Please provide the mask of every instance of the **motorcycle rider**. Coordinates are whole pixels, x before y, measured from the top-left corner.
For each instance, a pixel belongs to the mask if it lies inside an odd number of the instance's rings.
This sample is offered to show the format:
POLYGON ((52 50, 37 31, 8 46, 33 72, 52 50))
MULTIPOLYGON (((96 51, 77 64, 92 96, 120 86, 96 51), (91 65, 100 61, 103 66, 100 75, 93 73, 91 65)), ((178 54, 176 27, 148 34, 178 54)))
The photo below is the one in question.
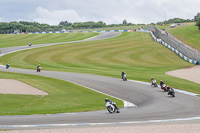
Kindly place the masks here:
POLYGON ((8 61, 8 65, 7 63, 6 67, 8 69, 10 65, 8 61))
POLYGON ((162 85, 165 84, 161 79, 160 81, 160 86, 162 89, 162 85))
POLYGON ((174 91, 174 89, 170 87, 168 93, 168 95, 172 95, 172 94, 174 91))
POLYGON ((167 86, 167 92, 169 92, 171 88, 170 86, 167 86))
POLYGON ((152 82, 154 79, 155 78, 151 77, 151 85, 153 85, 153 82, 152 82))
POLYGON ((30 42, 29 45, 30 46, 33 44, 30 42))
POLYGON ((40 71, 39 69, 41 69, 41 67, 39 63, 37 67, 37 72, 41 72, 40 71))
POLYGON ((154 80, 153 76, 152 78, 151 76, 151 83, 152 81, 153 80, 154 80))
POLYGON ((114 106, 116 108, 117 112, 118 114, 119 112, 119 108, 115 105, 117 104, 113 104, 115 103, 113 102, 107 98, 105 98, 105 102, 107 103, 108 102, 114 106))
POLYGON ((122 80, 125 74, 125 72, 122 72, 121 77, 122 75, 122 80))

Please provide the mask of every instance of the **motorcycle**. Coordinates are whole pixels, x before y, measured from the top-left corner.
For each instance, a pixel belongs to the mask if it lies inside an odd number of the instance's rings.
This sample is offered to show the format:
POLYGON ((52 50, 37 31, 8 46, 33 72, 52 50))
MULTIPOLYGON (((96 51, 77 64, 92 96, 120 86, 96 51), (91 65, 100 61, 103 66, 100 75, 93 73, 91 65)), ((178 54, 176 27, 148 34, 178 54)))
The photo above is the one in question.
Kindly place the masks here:
POLYGON ((168 93, 168 95, 172 95, 170 96, 175 97, 175 94, 174 89, 171 88, 168 93))
POLYGON ((151 87, 153 84, 154 87, 158 87, 157 82, 155 79, 153 81, 152 79, 151 87))
POLYGON ((120 112, 116 107, 116 103, 112 102, 113 103, 107 102, 106 102, 105 106, 107 109, 109 113, 114 113, 115 112, 120 113, 120 112))
POLYGON ((9 69, 9 66, 11 65, 7 64, 6 67, 6 69, 9 69))
POLYGON ((163 84, 161 88, 163 90, 166 92, 170 91, 169 90, 169 87, 165 84, 163 84))
POLYGON ((123 77, 122 76, 123 80, 123 81, 127 81, 127 75, 125 73, 123 77))
POLYGON ((37 67, 37 72, 40 72, 41 71, 41 67, 37 67))

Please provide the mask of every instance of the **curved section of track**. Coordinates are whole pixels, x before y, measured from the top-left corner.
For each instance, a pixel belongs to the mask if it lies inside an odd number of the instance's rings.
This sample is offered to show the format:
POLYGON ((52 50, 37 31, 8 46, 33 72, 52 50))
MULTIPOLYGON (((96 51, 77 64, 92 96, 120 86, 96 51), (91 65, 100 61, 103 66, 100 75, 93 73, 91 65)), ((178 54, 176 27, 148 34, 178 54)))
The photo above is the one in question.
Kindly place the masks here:
POLYGON ((37 48, 42 47, 54 45, 60 44, 73 43, 77 42, 90 41, 100 40, 112 38, 119 36, 122 33, 118 32, 103 32, 101 33, 100 34, 100 35, 92 37, 87 39, 75 41, 69 42, 64 42, 54 43, 42 44, 32 45, 31 47, 27 45, 28 46, 19 46, 15 47, 1 48, 0 50, 1 52, 0 51, 0 56, 2 56, 6 54, 16 52, 14 51, 19 51, 27 49, 37 48))
MULTIPOLYGON (((56 78, 68 81, 82 85, 113 96, 126 100, 137 105, 137 108, 133 109, 121 109, 121 113, 117 114, 109 114, 106 110, 100 111, 89 112, 60 114, 52 115, 42 115, 8 116, 0 116, 0 124, 2 129, 4 125, 8 128, 12 128, 6 125, 35 125, 58 124, 65 124, 90 123, 105 123, 139 121, 157 120, 196 117, 200 116, 200 98, 194 96, 186 95, 181 93, 177 93, 175 98, 168 96, 166 92, 161 91, 161 89, 152 87, 149 85, 136 82, 132 81, 123 82, 121 79, 101 76, 94 75, 65 72, 43 71, 40 73, 38 73, 34 70, 27 70, 15 68, 11 68, 8 70, 5 69, 5 67, 0 67, 0 71, 9 71, 9 72, 30 74, 39 75, 56 78)), ((114 33, 106 33, 107 35, 116 34, 114 33)), ((8 50, 9 53, 13 50, 8 50)))

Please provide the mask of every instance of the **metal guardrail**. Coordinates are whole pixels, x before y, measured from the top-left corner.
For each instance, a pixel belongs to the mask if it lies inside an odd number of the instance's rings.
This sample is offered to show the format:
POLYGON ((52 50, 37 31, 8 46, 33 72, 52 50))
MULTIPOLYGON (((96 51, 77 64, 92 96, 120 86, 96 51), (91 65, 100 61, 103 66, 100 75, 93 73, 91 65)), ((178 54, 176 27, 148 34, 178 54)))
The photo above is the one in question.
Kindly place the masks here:
POLYGON ((163 40, 163 41, 171 46, 175 49, 179 51, 184 55, 191 59, 198 61, 200 61, 200 51, 197 50, 188 45, 183 42, 179 40, 169 33, 165 31, 161 31, 154 26, 144 26, 143 29, 146 30, 151 30, 156 37, 163 40))

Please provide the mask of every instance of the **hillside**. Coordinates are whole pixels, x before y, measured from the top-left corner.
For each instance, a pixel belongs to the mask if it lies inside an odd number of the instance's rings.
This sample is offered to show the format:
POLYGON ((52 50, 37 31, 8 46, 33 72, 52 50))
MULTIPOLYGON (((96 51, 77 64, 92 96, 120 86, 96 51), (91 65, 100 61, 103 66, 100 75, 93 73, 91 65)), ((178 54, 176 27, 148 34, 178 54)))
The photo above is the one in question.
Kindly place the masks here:
POLYGON ((200 50, 200 30, 198 30, 198 27, 193 24, 195 23, 191 23, 191 24, 186 25, 175 28, 168 30, 169 34, 170 33, 177 38, 182 41, 198 50, 200 50))

